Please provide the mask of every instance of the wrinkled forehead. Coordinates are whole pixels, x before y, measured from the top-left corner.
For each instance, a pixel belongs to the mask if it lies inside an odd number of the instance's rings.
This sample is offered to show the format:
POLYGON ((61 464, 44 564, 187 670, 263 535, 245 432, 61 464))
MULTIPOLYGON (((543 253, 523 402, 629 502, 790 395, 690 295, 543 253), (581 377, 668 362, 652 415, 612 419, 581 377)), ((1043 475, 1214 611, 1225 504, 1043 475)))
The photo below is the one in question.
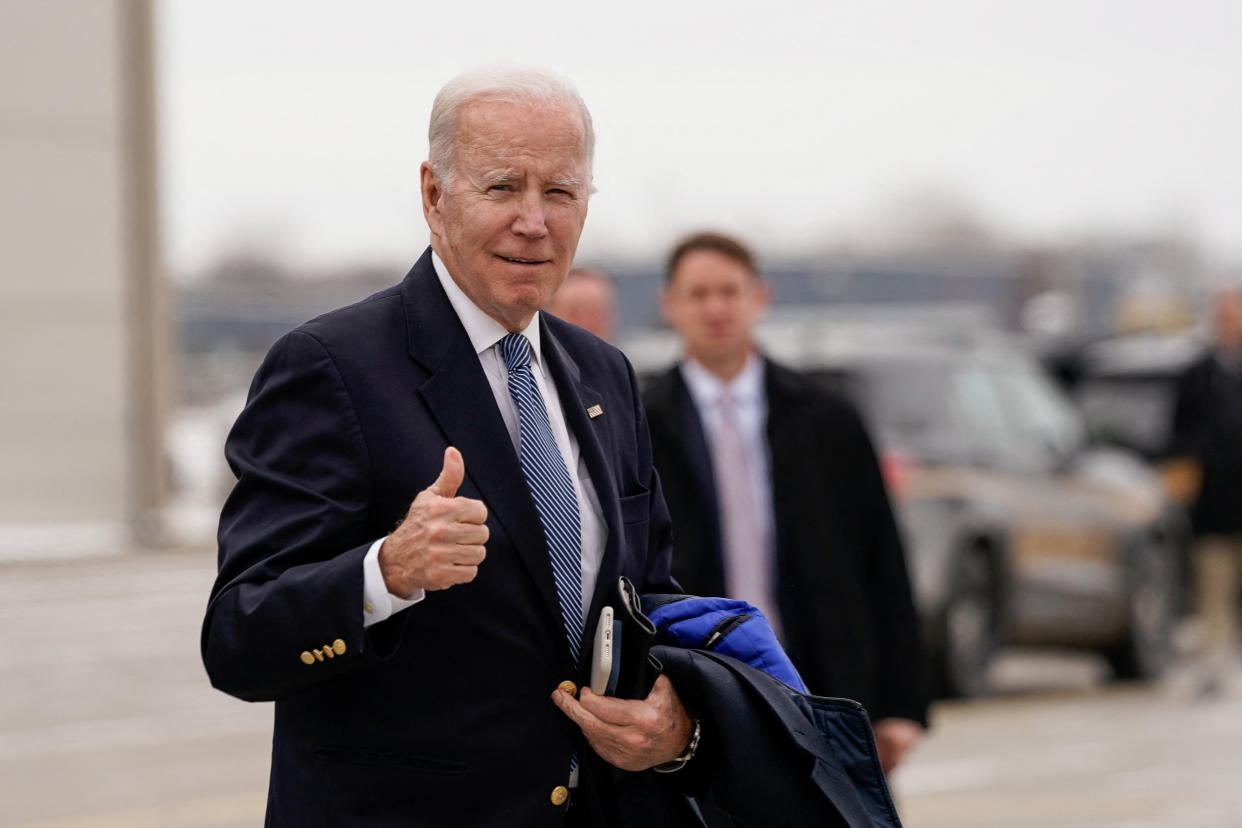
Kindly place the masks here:
POLYGON ((472 101, 463 107, 457 125, 455 144, 458 150, 467 153, 494 157, 499 160, 508 158, 545 159, 551 162, 585 165, 587 148, 585 123, 580 109, 571 102, 523 102, 483 98, 472 101))

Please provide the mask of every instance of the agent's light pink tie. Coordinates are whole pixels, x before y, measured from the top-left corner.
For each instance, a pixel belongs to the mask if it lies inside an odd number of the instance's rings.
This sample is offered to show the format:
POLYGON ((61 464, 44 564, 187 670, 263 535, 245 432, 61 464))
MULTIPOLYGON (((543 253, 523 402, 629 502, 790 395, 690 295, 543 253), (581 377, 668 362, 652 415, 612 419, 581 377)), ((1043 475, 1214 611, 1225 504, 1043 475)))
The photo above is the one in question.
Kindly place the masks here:
POLYGON ((779 623, 772 588, 772 562, 763 539, 752 477, 752 470, 738 418, 736 400, 726 391, 718 400, 720 422, 712 444, 712 460, 720 513, 725 570, 726 587, 729 597, 745 600, 760 609, 776 629, 779 623))

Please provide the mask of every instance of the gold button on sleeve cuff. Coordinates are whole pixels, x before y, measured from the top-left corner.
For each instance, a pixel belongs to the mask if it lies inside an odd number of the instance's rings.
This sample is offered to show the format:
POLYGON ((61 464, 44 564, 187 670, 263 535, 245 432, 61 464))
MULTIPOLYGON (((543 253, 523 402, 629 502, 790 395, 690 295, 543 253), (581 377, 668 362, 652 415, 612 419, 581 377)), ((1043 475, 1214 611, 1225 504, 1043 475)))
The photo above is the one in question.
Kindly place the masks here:
POLYGON ((314 658, 321 663, 324 659, 323 653, 318 649, 312 650, 314 658))
POLYGON ((339 639, 334 640, 331 646, 336 655, 344 655, 347 649, 346 643, 343 640, 338 638, 339 639))
POLYGON ((315 659, 313 655, 308 651, 303 651, 300 655, 300 660, 305 664, 309 665, 314 663, 315 659))

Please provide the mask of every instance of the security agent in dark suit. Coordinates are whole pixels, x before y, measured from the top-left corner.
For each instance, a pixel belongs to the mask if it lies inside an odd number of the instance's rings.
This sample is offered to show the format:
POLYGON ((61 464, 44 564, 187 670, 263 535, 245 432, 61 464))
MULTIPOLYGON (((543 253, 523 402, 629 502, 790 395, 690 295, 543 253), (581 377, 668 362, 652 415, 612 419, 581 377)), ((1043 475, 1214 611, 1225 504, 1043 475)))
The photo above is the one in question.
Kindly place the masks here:
POLYGON ((1189 500, 1195 540, 1193 548, 1194 604, 1200 633, 1193 656, 1192 677, 1198 693, 1208 697, 1230 690, 1236 676, 1239 644, 1238 594, 1242 581, 1242 288, 1233 286, 1217 289, 1212 302, 1214 340, 1207 353, 1186 368, 1178 380, 1169 453, 1174 460, 1167 469, 1182 467, 1182 494, 1189 500))
POLYGON ((618 804, 627 771, 680 766, 697 728, 664 676, 644 701, 570 694, 585 678, 594 622, 621 574, 645 590, 676 590, 669 574, 670 532, 633 371, 618 351, 579 329, 538 312, 570 268, 588 207, 593 137, 589 113, 570 85, 539 71, 472 73, 448 83, 434 102, 430 128, 430 160, 421 167, 421 189, 432 245, 399 285, 305 324, 276 342, 259 371, 225 450, 238 481, 224 508, 219 528, 219 565, 202 632, 202 656, 214 686, 246 700, 276 700, 268 825, 614 825, 626 817, 618 804))
POLYGON ((682 339, 686 359, 650 382, 644 394, 655 457, 677 538, 672 571, 687 592, 741 598, 759 607, 769 617, 812 692, 856 699, 869 708, 885 772, 892 770, 922 735, 927 711, 918 627, 902 547, 871 441, 855 409, 842 398, 757 353, 751 334, 769 299, 750 252, 733 238, 707 232, 686 239, 671 253, 662 300, 663 313, 682 339))

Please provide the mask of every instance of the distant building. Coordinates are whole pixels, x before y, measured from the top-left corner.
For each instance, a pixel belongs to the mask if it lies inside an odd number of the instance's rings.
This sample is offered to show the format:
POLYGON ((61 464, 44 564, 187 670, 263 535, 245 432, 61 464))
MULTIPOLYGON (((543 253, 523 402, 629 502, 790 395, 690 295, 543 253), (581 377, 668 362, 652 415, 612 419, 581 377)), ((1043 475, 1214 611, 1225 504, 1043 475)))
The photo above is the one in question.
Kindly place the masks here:
POLYGON ((0 3, 0 205, 0 376, 4 377, 0 401, 0 559, 131 549, 134 543, 158 539, 165 472, 163 451, 165 364, 169 352, 159 247, 151 0, 61 0, 55 3, 0 3))
MULTIPOLYGON (((1002 327, 1017 332, 1032 313, 1031 300, 1056 295, 1075 337, 1095 338, 1116 333, 1149 269, 1148 258, 1117 247, 1098 251, 1054 249, 1034 253, 1018 250, 828 253, 815 258, 772 258, 761 261, 761 270, 772 291, 774 306, 793 306, 933 303, 972 304, 986 310, 1002 327)), ((180 288, 176 305, 177 338, 184 368, 181 390, 185 402, 196 402, 246 384, 262 355, 281 334, 319 313, 360 299, 403 278, 406 263, 354 268, 310 278, 285 273, 271 263, 241 260, 218 268, 196 283, 180 288), (221 359, 220 353, 242 356, 245 369, 225 379, 212 367, 239 361, 221 359)), ((661 261, 603 262, 617 286, 616 325, 619 338, 663 326, 657 300, 664 278, 661 261)), ((1169 285, 1192 284, 1196 269, 1170 270, 1169 285)))

